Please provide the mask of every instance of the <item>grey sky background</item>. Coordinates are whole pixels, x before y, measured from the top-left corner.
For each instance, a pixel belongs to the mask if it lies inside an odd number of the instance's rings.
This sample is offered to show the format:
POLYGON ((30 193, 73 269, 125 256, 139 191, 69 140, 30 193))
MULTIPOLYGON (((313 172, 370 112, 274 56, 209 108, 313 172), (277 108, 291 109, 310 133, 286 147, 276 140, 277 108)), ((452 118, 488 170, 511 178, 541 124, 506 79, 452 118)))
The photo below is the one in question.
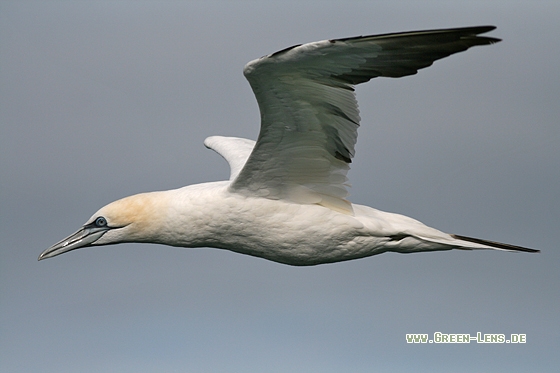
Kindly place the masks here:
POLYGON ((560 227, 560 72, 560 1, 378 2, 374 1, 214 2, 157 2, 1 1, 0 12, 0 372, 409 372, 553 372, 560 366, 560 253, 556 238, 560 227), (445 231, 541 249, 538 255, 483 251, 383 255, 339 264, 296 268, 216 249, 187 249, 131 244, 79 250, 37 263, 39 252, 78 229, 98 208, 118 198, 145 191, 164 190, 228 177, 227 163, 203 146, 204 137, 217 134, 257 138, 259 121, 257 105, 241 70, 247 61, 295 44, 331 38, 412 30, 487 24, 499 26, 489 35, 504 39, 497 45, 475 48, 438 62, 418 75, 400 79, 375 79, 357 89, 363 121, 351 175, 351 201, 407 215, 445 231), (526 333, 527 344, 412 345, 405 343, 405 333, 439 333, 526 333))

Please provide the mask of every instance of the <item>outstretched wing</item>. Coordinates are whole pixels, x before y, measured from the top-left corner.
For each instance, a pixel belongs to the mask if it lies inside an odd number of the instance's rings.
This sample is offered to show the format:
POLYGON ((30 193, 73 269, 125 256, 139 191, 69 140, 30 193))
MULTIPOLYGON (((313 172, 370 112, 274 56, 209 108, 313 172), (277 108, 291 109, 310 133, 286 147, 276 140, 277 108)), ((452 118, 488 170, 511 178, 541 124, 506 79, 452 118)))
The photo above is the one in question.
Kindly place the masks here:
POLYGON ((230 169, 230 180, 234 180, 237 176, 245 164, 255 145, 255 141, 247 139, 234 137, 212 136, 205 139, 204 144, 206 147, 215 151, 223 157, 229 163, 230 169))
POLYGON ((242 170, 230 186, 230 191, 274 199, 285 199, 299 203, 316 203, 343 212, 352 213, 351 204, 344 199, 347 195, 347 173, 354 151, 360 118, 353 86, 379 76, 398 77, 415 74, 417 70, 431 65, 434 61, 475 46, 496 43, 498 39, 476 35, 493 30, 493 26, 409 32, 320 41, 291 47, 248 63, 243 71, 257 99, 261 115, 261 128, 257 143, 242 170))

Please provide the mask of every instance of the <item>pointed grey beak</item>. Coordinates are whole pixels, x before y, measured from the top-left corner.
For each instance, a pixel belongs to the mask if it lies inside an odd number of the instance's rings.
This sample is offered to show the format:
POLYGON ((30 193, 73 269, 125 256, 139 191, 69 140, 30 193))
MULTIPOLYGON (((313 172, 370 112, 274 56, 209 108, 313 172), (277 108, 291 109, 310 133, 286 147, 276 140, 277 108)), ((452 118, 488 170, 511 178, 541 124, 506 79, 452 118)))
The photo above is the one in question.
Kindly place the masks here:
POLYGON ((98 227, 92 224, 88 224, 75 233, 55 244, 41 253, 38 258, 39 261, 44 259, 53 257, 64 253, 73 250, 85 247, 90 246, 111 228, 106 226, 98 227))

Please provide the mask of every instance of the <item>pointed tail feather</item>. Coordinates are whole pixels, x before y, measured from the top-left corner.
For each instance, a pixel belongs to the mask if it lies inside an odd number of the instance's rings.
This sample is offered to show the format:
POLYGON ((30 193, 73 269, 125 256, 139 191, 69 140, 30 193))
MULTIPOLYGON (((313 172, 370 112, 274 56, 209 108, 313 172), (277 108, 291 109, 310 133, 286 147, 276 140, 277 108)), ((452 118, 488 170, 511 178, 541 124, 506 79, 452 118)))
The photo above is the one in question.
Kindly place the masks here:
POLYGON ((522 252, 537 253, 541 251, 539 250, 513 245, 475 238, 469 237, 453 234, 451 234, 452 237, 461 240, 465 241, 484 245, 496 248, 505 250, 522 252))

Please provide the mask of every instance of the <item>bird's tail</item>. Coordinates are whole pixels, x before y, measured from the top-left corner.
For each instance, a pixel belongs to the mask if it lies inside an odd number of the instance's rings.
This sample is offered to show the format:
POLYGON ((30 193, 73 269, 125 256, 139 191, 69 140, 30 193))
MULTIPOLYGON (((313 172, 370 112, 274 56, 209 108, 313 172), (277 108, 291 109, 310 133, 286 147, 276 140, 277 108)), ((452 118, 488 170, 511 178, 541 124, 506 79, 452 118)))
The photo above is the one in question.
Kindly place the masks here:
POLYGON ((483 248, 502 250, 520 252, 538 253, 540 250, 513 245, 504 243, 497 242, 481 239, 469 237, 453 234, 451 234, 451 238, 452 237, 458 240, 476 244, 478 244, 477 246, 470 245, 466 245, 461 249, 476 249, 478 248, 485 249, 483 248), (478 246, 479 244, 487 247, 482 247, 478 246))

